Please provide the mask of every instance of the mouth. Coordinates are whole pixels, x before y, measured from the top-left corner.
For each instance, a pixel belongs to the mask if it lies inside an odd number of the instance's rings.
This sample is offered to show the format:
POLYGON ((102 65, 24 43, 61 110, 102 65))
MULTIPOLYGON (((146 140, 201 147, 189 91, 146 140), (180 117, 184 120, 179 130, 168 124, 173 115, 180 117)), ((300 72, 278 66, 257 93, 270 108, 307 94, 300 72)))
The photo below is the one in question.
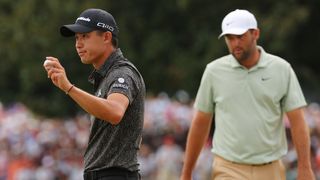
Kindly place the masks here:
POLYGON ((80 57, 84 56, 86 52, 84 51, 79 51, 78 54, 80 57))
POLYGON ((242 52, 242 49, 240 48, 235 48, 234 51, 234 53, 238 54, 242 52))
POLYGON ((241 55, 243 52, 244 51, 240 48, 236 48, 235 50, 234 48, 233 54, 237 56, 241 55))

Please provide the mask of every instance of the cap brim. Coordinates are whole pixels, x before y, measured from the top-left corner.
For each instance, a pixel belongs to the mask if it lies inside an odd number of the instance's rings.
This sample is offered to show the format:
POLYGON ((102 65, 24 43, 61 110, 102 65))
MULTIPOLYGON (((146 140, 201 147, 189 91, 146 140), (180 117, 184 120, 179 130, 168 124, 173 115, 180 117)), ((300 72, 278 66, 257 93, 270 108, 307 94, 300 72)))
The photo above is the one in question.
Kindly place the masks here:
POLYGON ((234 28, 233 29, 229 29, 221 33, 218 38, 219 39, 223 36, 227 34, 237 35, 241 35, 245 33, 247 30, 248 32, 248 29, 234 28))
POLYGON ((70 37, 75 35, 75 33, 84 33, 91 32, 93 29, 89 27, 78 24, 72 24, 68 25, 65 25, 60 28, 60 32, 62 36, 66 37, 70 37))

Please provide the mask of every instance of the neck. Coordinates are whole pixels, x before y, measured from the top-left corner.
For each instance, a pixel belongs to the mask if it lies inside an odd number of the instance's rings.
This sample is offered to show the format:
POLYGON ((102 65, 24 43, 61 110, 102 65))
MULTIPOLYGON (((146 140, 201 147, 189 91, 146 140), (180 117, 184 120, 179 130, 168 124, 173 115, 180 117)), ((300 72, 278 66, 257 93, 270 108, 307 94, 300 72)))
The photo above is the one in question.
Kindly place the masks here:
POLYGON ((258 48, 254 48, 254 49, 250 56, 246 59, 242 61, 239 61, 240 64, 248 69, 252 68, 254 66, 258 63, 260 56, 260 52, 258 48))
POLYGON ((114 51, 116 51, 116 49, 112 46, 109 48, 102 54, 97 62, 98 63, 93 63, 94 68, 96 69, 100 69, 105 62, 114 51))

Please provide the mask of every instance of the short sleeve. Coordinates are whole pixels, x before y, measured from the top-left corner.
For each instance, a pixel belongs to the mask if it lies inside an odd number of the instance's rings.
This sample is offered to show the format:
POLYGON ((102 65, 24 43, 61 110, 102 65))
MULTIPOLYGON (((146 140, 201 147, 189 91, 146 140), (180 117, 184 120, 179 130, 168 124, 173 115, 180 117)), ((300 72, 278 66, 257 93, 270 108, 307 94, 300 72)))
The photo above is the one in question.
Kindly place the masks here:
POLYGON ((108 79, 110 80, 110 86, 109 90, 107 94, 109 95, 113 93, 120 93, 128 97, 130 104, 131 104, 138 91, 137 87, 136 78, 137 75, 135 74, 134 73, 131 68, 127 67, 120 67, 111 72, 108 79))
POLYGON ((215 106, 213 96, 214 98, 214 94, 212 82, 212 77, 210 76, 210 72, 208 66, 207 66, 203 74, 199 88, 197 94, 196 99, 194 105, 195 109, 199 110, 200 111, 209 113, 213 113, 214 111, 215 106))
POLYGON ((291 67, 290 65, 289 67, 289 73, 287 90, 286 94, 283 99, 282 101, 282 105, 285 112, 287 112, 307 105, 301 88, 295 73, 291 67))

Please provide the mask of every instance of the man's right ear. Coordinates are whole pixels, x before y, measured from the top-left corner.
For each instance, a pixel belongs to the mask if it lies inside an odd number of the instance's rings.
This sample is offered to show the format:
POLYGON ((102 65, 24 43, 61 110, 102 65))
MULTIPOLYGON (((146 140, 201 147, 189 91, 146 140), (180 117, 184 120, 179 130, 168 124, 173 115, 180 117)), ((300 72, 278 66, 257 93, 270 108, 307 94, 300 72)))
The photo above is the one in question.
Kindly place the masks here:
POLYGON ((112 33, 109 31, 108 31, 104 33, 104 41, 108 42, 106 43, 111 43, 112 41, 112 33))
POLYGON ((259 39, 260 35, 260 29, 256 28, 258 29, 254 29, 253 32, 256 39, 257 41, 259 39))

